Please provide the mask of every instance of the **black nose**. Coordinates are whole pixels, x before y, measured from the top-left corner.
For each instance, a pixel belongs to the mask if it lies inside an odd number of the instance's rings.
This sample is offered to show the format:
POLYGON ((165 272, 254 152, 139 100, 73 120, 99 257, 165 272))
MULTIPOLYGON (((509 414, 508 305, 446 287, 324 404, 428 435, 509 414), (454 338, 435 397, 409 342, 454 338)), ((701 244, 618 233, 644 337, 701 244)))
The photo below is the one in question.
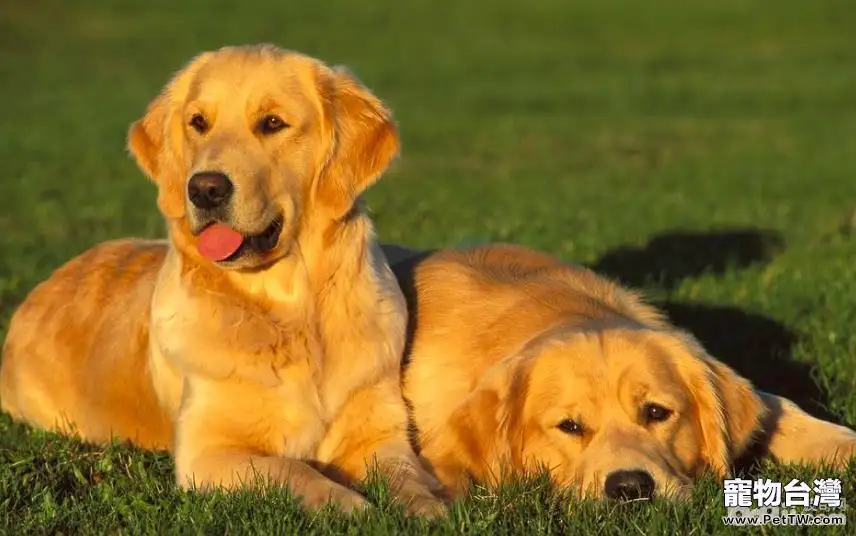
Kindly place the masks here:
POLYGON ((233 191, 233 184, 225 174, 218 172, 201 172, 193 175, 188 182, 188 196, 193 205, 201 209, 212 209, 220 206, 227 202, 233 191))
POLYGON ((655 482, 648 472, 640 470, 620 470, 610 473, 607 477, 605 483, 605 493, 607 497, 614 499, 628 500, 639 499, 651 499, 655 486, 655 482))

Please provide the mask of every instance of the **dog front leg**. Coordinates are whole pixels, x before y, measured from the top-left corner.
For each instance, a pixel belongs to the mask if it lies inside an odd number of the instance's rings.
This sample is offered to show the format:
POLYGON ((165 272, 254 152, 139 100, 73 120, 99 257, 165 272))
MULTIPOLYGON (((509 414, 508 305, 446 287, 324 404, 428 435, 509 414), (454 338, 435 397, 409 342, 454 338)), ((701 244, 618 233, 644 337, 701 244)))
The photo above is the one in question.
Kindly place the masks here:
POLYGON ((338 503, 344 511, 365 509, 370 505, 362 495, 329 479, 304 461, 312 451, 311 445, 322 435, 312 430, 310 423, 303 422, 291 425, 276 412, 290 404, 274 391, 266 391, 257 384, 246 382, 227 383, 188 380, 176 430, 175 463, 177 482, 185 489, 192 488, 208 491, 217 488, 229 490, 252 488, 263 490, 266 485, 284 485, 310 509, 319 508, 330 502, 338 503))
POLYGON ((332 470, 342 474, 353 482, 365 480, 371 468, 375 467, 388 478, 392 492, 396 498, 402 502, 409 513, 422 516, 437 516, 446 514, 446 505, 438 496, 443 493, 442 487, 421 464, 410 443, 408 436, 408 420, 404 401, 401 395, 398 378, 385 378, 377 384, 361 389, 350 398, 332 424, 319 450, 319 460, 332 470))
POLYGON ((764 426, 768 441, 767 450, 775 460, 784 463, 828 463, 838 467, 845 466, 856 453, 856 432, 846 427, 811 416, 789 400, 782 397, 759 391, 759 395, 769 411, 764 426))
POLYGON ((176 473, 179 484, 185 489, 195 489, 205 492, 217 489, 234 490, 244 488, 263 488, 268 485, 281 485, 287 487, 291 493, 300 498, 306 508, 317 509, 329 503, 336 503, 345 512, 363 510, 370 506, 362 495, 329 479, 303 461, 273 456, 257 455, 243 450, 217 447, 212 446, 193 453, 178 451, 176 457, 176 473))

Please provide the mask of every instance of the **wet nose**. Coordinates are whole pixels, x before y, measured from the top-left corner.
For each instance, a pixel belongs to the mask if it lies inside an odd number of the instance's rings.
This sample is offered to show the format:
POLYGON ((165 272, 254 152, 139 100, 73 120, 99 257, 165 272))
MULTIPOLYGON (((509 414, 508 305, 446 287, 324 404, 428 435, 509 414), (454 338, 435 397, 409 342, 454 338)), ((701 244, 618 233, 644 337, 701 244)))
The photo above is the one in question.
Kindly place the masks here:
POLYGON ((203 209, 212 209, 221 206, 227 202, 231 196, 233 191, 233 184, 225 174, 220 172, 201 172, 193 175, 188 182, 188 196, 192 204, 198 208, 203 209))
POLYGON ((655 482, 648 472, 640 470, 619 470, 609 474, 606 479, 604 489, 606 496, 613 499, 629 500, 640 499, 651 499, 655 486, 655 482))

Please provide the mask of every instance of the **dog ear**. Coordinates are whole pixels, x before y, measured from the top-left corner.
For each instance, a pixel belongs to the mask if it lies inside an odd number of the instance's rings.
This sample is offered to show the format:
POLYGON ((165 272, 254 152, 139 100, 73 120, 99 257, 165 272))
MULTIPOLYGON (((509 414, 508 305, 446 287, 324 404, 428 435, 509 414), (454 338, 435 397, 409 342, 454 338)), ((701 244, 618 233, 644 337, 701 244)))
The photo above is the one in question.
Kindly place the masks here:
POLYGON ((164 142, 167 136, 167 124, 170 111, 169 95, 165 90, 150 103, 143 118, 137 120, 132 123, 128 132, 127 141, 128 150, 140 168, 151 180, 156 181, 159 173, 159 161, 164 142))
POLYGON ((449 417, 441 435, 433 436, 429 435, 425 442, 424 455, 432 463, 435 474, 454 496, 460 496, 466 492, 471 480, 486 484, 497 485, 504 475, 502 471, 510 469, 516 472, 525 470, 522 455, 523 425, 520 418, 526 395, 527 368, 521 358, 515 356, 501 362, 485 373, 477 387, 449 417))
POLYGON ((315 197, 324 206, 334 212, 337 218, 347 214, 360 194, 376 182, 399 152, 399 139, 397 129, 390 112, 379 99, 363 86, 343 66, 332 69, 323 69, 319 90, 322 97, 326 128, 330 142, 330 147, 320 174, 315 197))
POLYGON ((176 107, 186 96, 189 91, 191 81, 196 73, 211 57, 212 53, 203 53, 195 58, 184 68, 176 73, 159 95, 148 105, 145 115, 131 124, 127 137, 127 149, 143 172, 159 186, 158 205, 167 217, 180 217, 184 211, 183 194, 183 178, 173 177, 177 165, 180 160, 182 145, 173 133, 180 132, 182 119, 177 114, 176 107))
POLYGON ((465 494, 472 480, 480 482, 492 482, 494 461, 502 441, 498 415, 502 401, 494 390, 480 389, 470 395, 449 417, 441 435, 427 439, 424 443, 423 455, 430 461, 434 473, 454 498, 465 494))
POLYGON ((687 385, 695 406, 696 418, 702 438, 702 456, 708 466, 720 476, 727 475, 734 460, 747 451, 756 435, 761 429, 766 407, 751 384, 728 367, 707 354, 700 344, 687 334, 678 334, 681 348, 678 352, 678 369, 687 385))

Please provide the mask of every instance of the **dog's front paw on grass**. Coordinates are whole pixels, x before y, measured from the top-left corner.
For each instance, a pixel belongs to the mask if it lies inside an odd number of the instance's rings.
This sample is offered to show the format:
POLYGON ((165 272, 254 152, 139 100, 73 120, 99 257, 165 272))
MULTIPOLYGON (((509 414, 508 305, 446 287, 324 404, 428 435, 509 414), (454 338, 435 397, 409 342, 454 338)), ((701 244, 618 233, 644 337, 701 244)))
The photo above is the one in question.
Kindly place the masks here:
POLYGON ((308 492, 303 497, 302 503, 307 510, 312 510, 317 511, 323 509, 326 505, 331 505, 336 508, 347 514, 362 512, 375 508, 364 496, 357 492, 343 486, 337 485, 333 485, 326 489, 308 492))
POLYGON ((411 516, 421 517, 428 519, 442 518, 448 516, 448 507, 443 501, 432 496, 418 496, 410 499, 404 504, 406 513, 411 516))
POLYGON ((847 469, 851 464, 856 463, 856 436, 854 438, 839 444, 835 447, 835 451, 829 457, 832 462, 832 466, 837 469, 847 469))

